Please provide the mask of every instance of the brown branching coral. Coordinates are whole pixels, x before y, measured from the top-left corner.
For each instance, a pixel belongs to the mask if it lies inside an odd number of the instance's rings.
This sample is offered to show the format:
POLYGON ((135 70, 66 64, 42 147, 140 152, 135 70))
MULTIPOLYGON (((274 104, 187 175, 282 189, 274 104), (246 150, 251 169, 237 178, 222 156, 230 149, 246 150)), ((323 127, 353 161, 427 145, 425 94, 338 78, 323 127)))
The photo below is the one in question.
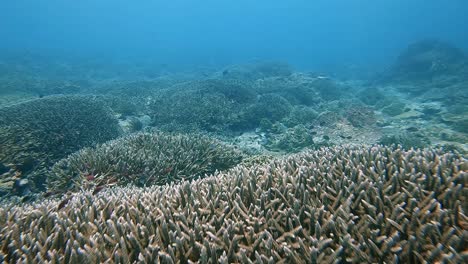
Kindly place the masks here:
POLYGON ((467 215, 466 187, 468 165, 465 158, 457 154, 433 150, 404 150, 377 146, 328 148, 296 155, 256 168, 237 167, 229 172, 188 183, 147 188, 128 187, 103 191, 96 197, 87 192, 76 196, 58 209, 59 201, 50 200, 35 204, 18 206, 6 205, 0 210, 0 258, 7 262, 94 263, 104 262, 119 263, 201 263, 417 263, 429 262, 461 263, 467 259, 467 215))

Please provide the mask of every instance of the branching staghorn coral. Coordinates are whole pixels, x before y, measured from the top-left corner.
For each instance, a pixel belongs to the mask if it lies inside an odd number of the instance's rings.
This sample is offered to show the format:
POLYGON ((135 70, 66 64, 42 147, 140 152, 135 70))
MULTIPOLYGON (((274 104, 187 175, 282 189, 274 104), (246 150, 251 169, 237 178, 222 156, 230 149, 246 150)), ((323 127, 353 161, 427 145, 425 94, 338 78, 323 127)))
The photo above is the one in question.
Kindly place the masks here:
POLYGON ((93 188, 110 184, 125 185, 131 183, 139 186, 162 185, 173 182, 198 178, 213 173, 217 170, 229 169, 240 162, 242 158, 242 153, 233 147, 211 138, 205 136, 192 134, 175 134, 159 132, 143 133, 134 134, 108 142, 94 148, 85 148, 56 163, 52 168, 48 180, 48 191, 55 193, 62 193, 69 190, 76 191, 82 188, 93 188))
POLYGON ((227 172, 193 182, 147 188, 126 187, 106 190, 93 197, 88 191, 75 196, 65 203, 53 199, 29 205, 5 205, 0 210, 0 258, 7 262, 96 263, 102 262, 115 263, 243 263, 417 263, 428 262, 462 263, 466 260, 467 216, 467 175, 468 165, 464 156, 435 149, 411 150, 377 146, 373 147, 339 147, 298 154, 256 168, 239 166, 227 172))
POLYGON ((121 131, 116 119, 110 113, 109 109, 102 106, 102 102, 91 97, 81 96, 51 96, 16 104, 11 106, 0 108, 0 162, 14 166, 24 177, 30 177, 37 187, 42 187, 45 168, 81 148, 103 142, 118 137, 121 131))
POLYGON ((191 81, 177 84, 168 89, 161 91, 148 106, 150 115, 154 121, 154 125, 163 130, 188 132, 189 131, 197 131, 220 132, 232 129, 232 124, 239 122, 239 114, 246 106, 255 101, 256 95, 253 91, 250 83, 237 80, 221 79, 209 79, 207 80, 191 81))
POLYGON ((288 116, 292 109, 292 105, 285 99, 281 96, 272 93, 270 94, 265 94, 257 98, 257 102, 249 106, 241 113, 241 117, 239 122, 245 127, 255 128, 259 125, 262 119, 266 119, 272 122, 278 121, 288 116))

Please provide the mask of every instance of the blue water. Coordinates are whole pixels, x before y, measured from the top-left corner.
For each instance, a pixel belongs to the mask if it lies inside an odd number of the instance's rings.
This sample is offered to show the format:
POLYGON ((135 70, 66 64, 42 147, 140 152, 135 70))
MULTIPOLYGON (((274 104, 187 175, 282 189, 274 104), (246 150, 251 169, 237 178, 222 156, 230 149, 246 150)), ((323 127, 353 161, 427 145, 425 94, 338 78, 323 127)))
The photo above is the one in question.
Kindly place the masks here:
POLYGON ((84 0, 76 1, 60 0, 38 1, 15 0, 0 2, 0 54, 10 54, 14 51, 22 52, 26 50, 36 54, 101 58, 129 61, 149 60, 177 68, 189 68, 195 66, 220 66, 260 59, 285 61, 297 68, 310 70, 352 66, 369 67, 386 65, 409 43, 425 38, 441 39, 466 50, 468 46, 468 33, 466 35, 468 2, 463 0, 390 0, 386 1, 364 0, 293 0, 287 1, 267 0, 217 0, 191 1, 174 0, 170 1, 152 0, 129 1, 115 0, 84 0))

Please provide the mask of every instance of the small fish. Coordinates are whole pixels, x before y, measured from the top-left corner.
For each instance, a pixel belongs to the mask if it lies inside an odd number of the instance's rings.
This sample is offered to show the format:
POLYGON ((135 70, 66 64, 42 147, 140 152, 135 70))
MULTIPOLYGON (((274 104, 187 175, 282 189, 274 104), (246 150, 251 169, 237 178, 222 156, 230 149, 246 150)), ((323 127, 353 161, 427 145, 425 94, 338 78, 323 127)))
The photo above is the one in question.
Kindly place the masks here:
POLYGON ((113 178, 107 181, 107 185, 110 186, 114 185, 119 181, 115 178, 113 178))
POLYGON ((93 181, 95 178, 96 177, 92 174, 89 174, 85 177, 87 181, 93 181))
POLYGON ((324 79, 329 79, 329 77, 321 75, 319 75, 314 78, 319 79, 321 80, 324 79))
POLYGON ((55 194, 54 192, 49 191, 45 193, 44 196, 46 198, 51 196, 55 194))
POLYGON ((96 186, 92 194, 95 195, 105 188, 105 186, 103 185, 98 185, 100 186, 96 186))
POLYGON ((167 167, 164 171, 165 174, 169 174, 168 173, 172 172, 173 168, 171 167, 167 167))
POLYGON ((25 195, 27 196, 22 197, 21 201, 23 202, 27 202, 35 200, 34 199, 34 197, 30 195, 25 195))
POLYGON ((71 199, 73 197, 71 196, 70 196, 66 198, 60 202, 57 208, 57 210, 59 210, 65 207, 71 199))

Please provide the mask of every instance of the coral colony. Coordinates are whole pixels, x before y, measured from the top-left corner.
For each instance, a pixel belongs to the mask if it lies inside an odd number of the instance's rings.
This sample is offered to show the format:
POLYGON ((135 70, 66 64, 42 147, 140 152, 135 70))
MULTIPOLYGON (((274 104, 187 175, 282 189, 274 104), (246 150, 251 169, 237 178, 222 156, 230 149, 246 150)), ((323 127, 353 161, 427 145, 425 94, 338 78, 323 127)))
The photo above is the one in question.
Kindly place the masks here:
POLYGON ((461 156, 435 149, 413 150, 377 146, 373 147, 335 147, 306 152, 275 160, 254 169, 240 165, 229 171, 198 180, 145 188, 130 186, 106 189, 96 194, 85 191, 63 200, 50 200, 23 206, 7 204, 0 209, 1 247, 4 260, 10 262, 33 262, 98 263, 110 260, 117 263, 188 262, 213 263, 261 263, 400 262, 404 263, 446 261, 461 263, 466 245, 466 199, 467 163, 461 156))

